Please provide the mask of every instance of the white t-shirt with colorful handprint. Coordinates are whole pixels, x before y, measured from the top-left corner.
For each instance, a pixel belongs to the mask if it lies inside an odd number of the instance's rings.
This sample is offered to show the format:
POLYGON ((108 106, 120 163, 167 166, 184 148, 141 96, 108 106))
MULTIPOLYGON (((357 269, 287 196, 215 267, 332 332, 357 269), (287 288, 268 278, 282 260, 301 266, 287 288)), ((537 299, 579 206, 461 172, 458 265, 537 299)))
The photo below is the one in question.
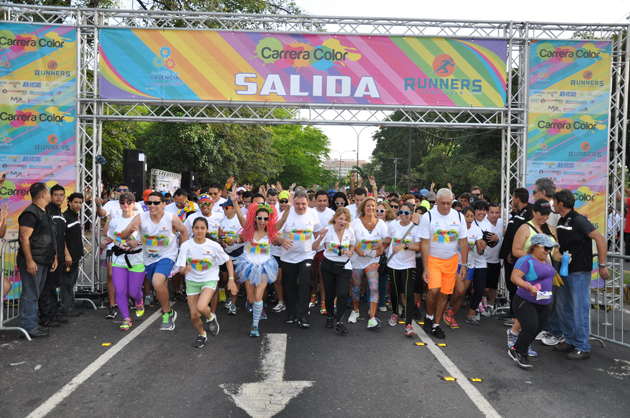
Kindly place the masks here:
POLYGON ((462 238, 468 238, 467 227, 464 216, 452 208, 448 215, 444 216, 439 213, 436 206, 426 214, 422 216, 418 230, 418 239, 430 239, 430 250, 429 255, 441 259, 449 259, 458 254, 458 240, 462 238))
POLYGON ((224 242, 231 240, 236 243, 230 246, 226 246, 225 250, 228 254, 244 246, 240 241, 240 236, 238 232, 242 229, 242 227, 236 214, 231 220, 225 215, 222 221, 220 227, 224 235, 219 237, 219 239, 224 242))
MULTIPOLYGON (((387 252, 389 258, 393 252, 393 248, 394 246, 407 243, 407 244, 411 245, 417 242, 417 231, 414 231, 417 227, 411 223, 405 226, 401 225, 400 221, 395 220, 390 223, 388 228, 387 237, 391 239, 391 242, 387 252), (405 237, 402 236, 406 233, 405 237)), ((392 256, 387 265, 394 270, 400 270, 416 268, 415 251, 403 249, 396 254, 392 256)))
POLYGON ((340 241, 337 233, 334 229, 334 225, 329 225, 327 233, 321 244, 324 249, 324 256, 325 258, 334 262, 341 262, 346 263, 344 267, 346 269, 352 269, 352 265, 351 261, 346 262, 349 258, 342 252, 349 250, 350 246, 354 246, 356 242, 354 232, 352 228, 347 228, 343 231, 342 240, 340 241))
POLYGON ((200 212, 196 212, 188 217, 185 221, 184 224, 189 234, 188 238, 193 239, 192 227, 195 219, 203 217, 207 220, 208 224, 208 231, 213 238, 218 240, 218 232, 224 217, 224 213, 212 212, 210 216, 206 217, 200 212))
POLYGON ((271 251, 271 246, 269 243, 268 236, 266 235, 259 241, 255 241, 253 240, 245 243, 244 250, 244 256, 247 261, 253 264, 259 265, 263 264, 269 260, 272 256, 271 251))
MULTIPOLYGON (((124 240, 120 237, 121 232, 126 229, 133 219, 135 217, 124 218, 123 216, 119 216, 110 220, 107 235, 107 236, 113 239, 111 246, 115 245, 126 251, 131 251, 138 249, 142 249, 142 243, 140 239, 138 231, 134 232, 128 239, 124 240), (133 250, 126 242, 136 240, 140 242, 137 247, 133 250)), ((144 264, 142 252, 127 255, 127 258, 132 266, 140 265, 144 264)), ((112 263, 127 268, 127 263, 125 259, 125 254, 118 256, 112 254, 112 263)))
POLYGON ((487 268, 487 262, 485 256, 477 254, 476 240, 483 240, 483 233, 482 229, 473 222, 471 226, 468 230, 468 262, 473 263, 475 268, 487 268))
POLYGON ((353 269, 364 269, 373 263, 378 263, 379 259, 376 255, 376 250, 373 248, 377 242, 382 242, 387 236, 387 226, 384 221, 379 219, 373 230, 370 231, 365 228, 359 217, 350 223, 350 227, 354 230, 356 242, 355 247, 363 251, 366 256, 362 257, 355 252, 351 259, 353 269))
POLYGON ((313 238, 313 234, 319 232, 322 228, 317 214, 315 209, 308 208, 305 214, 299 216, 291 206, 289 215, 281 230, 283 238, 293 241, 291 249, 284 252, 281 256, 281 260, 284 262, 297 264, 305 260, 313 259, 316 252, 312 250, 313 238))
POLYGON ((182 267, 191 266, 191 270, 185 276, 186 281, 203 282, 219 280, 219 270, 220 266, 228 261, 229 257, 219 244, 207 238, 203 244, 196 243, 193 238, 181 244, 179 255, 176 262, 176 267, 182 267))
POLYGON ((144 265, 148 266, 162 259, 167 258, 176 261, 178 253, 178 246, 176 236, 173 232, 173 220, 174 214, 165 212, 160 220, 157 224, 152 221, 150 212, 144 212, 139 215, 141 220, 140 235, 143 245, 144 265))

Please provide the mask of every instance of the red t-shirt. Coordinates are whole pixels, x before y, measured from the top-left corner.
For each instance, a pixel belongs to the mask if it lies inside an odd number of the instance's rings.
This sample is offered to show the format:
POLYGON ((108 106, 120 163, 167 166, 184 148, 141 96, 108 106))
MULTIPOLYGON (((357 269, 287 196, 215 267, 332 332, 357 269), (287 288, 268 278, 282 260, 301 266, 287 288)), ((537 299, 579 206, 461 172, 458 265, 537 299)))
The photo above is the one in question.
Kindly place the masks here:
MULTIPOLYGON (((630 210, 628 210, 624 228, 624 233, 630 233, 630 210)), ((626 204, 629 206, 630 206, 630 198, 627 198, 626 204)))

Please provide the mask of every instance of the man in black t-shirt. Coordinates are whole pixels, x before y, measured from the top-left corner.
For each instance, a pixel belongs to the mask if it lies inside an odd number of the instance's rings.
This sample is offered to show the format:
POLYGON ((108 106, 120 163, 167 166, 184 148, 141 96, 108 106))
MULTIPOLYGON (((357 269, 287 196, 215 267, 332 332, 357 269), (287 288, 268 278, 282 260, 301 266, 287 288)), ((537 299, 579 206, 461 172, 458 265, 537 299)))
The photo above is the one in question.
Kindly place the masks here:
POLYGON ((83 195, 80 193, 72 193, 68 199, 68 208, 63 214, 66 221, 65 250, 62 276, 60 290, 60 312, 62 316, 75 317, 79 315, 83 312, 75 309, 74 308, 74 288, 77 281, 79 269, 79 264, 84 252, 82 238, 82 228, 80 220, 80 210, 83 204, 83 195))
POLYGON ((45 209, 50 202, 51 196, 47 186, 43 183, 35 183, 28 189, 33 203, 26 208, 18 218, 19 228, 19 248, 16 260, 22 283, 22 291, 19 302, 20 306, 20 326, 32 337, 49 337, 48 327, 37 326, 37 303, 45 283, 48 271, 56 269, 57 265, 56 244, 52 217, 45 209))
POLYGON ((596 242, 598 262, 598 272, 601 278, 605 280, 611 278, 606 265, 607 250, 605 238, 588 219, 574 210, 575 198, 571 190, 564 189, 554 194, 554 209, 561 217, 558 222, 557 233, 561 253, 570 252, 571 260, 568 267, 568 276, 562 276, 564 284, 558 288, 556 308, 560 327, 565 336, 565 342, 554 346, 554 351, 568 352, 567 358, 573 360, 586 359, 590 357, 589 331, 590 327, 589 311, 591 302, 590 298, 591 278, 593 267, 593 259, 592 240, 596 242))
MULTIPOLYGON (((531 206, 528 202, 529 198, 529 192, 524 188, 516 188, 512 196, 512 211, 508 220, 499 257, 504 260, 503 266, 504 268, 504 276, 506 287, 509 293, 510 302, 514 299, 514 295, 516 294, 517 286, 512 283, 510 278, 516 261, 511 252, 514 238, 520 226, 529 221, 532 217, 532 211, 531 206)), ((512 326, 513 316, 513 311, 510 305, 510 311, 506 318, 506 325, 512 326)))

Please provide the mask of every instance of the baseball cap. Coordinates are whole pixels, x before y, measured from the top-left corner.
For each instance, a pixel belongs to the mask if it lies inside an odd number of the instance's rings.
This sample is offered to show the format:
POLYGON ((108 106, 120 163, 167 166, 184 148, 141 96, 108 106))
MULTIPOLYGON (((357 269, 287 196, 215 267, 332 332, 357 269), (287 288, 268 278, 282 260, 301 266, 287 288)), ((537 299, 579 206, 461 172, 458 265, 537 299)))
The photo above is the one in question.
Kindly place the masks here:
POLYGON ((136 201, 135 197, 133 193, 124 193, 119 196, 119 201, 124 200, 130 200, 134 202, 136 201))
POLYGON ((146 189, 143 193, 143 201, 146 201, 148 198, 149 194, 153 192, 153 190, 151 189, 146 189))
POLYGON ((545 247, 552 247, 559 246, 559 244, 553 241, 548 235, 544 234, 535 234, 530 240, 531 245, 541 245, 545 247))
POLYGON ((435 202, 436 200, 436 196, 435 192, 429 192, 431 191, 427 192, 426 197, 429 202, 435 202))
POLYGON ((551 207, 550 202, 545 199, 538 199, 534 204, 532 208, 532 210, 540 213, 543 215, 548 215, 552 212, 551 207))
POLYGON ((327 193, 329 197, 331 197, 335 195, 337 191, 334 189, 329 189, 327 193))
POLYGON ((206 194, 203 194, 199 196, 197 202, 199 204, 203 202, 214 202, 214 201, 210 195, 206 194))
POLYGON ((286 199, 288 200, 290 196, 289 192, 285 190, 279 193, 278 198, 279 200, 286 199))
POLYGON ((234 205, 231 199, 232 198, 227 198, 227 200, 220 205, 221 207, 225 208, 230 207, 234 207, 234 205))
POLYGON ((430 192, 426 189, 421 189, 419 193, 423 196, 428 196, 426 195, 430 192))

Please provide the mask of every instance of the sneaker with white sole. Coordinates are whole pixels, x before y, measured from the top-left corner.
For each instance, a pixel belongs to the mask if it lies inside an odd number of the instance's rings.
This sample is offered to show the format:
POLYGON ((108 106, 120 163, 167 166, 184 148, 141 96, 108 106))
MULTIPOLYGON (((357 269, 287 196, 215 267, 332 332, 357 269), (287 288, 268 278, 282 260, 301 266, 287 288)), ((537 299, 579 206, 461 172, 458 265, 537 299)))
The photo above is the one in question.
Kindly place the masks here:
POLYGON ((380 328, 380 320, 377 319, 379 318, 373 317, 368 321, 367 328, 371 330, 375 330, 379 328, 380 328))
POLYGON ((358 310, 356 311, 352 311, 349 317, 348 322, 349 323, 356 323, 359 316, 359 312, 358 310))
POLYGON ((236 315, 237 313, 237 309, 235 305, 234 304, 230 304, 229 308, 228 315, 236 315))
POLYGON ((528 348, 528 356, 535 357, 539 356, 538 355, 538 353, 530 346, 528 348))
POLYGON ((275 313, 278 313, 286 310, 286 305, 282 302, 278 302, 278 304, 271 310, 275 313))
POLYGON ((387 306, 382 306, 377 309, 382 312, 387 312, 387 306))
POLYGON ((492 305, 488 305, 485 309, 481 314, 484 317, 490 317, 494 314, 495 310, 495 307, 492 305))
POLYGON ((415 331, 413 329, 411 324, 410 324, 406 326, 405 331, 405 336, 409 337, 413 337, 415 335, 415 331))
POLYGON ((167 331, 171 331, 175 329, 175 321, 177 317, 177 313, 172 308, 171 311, 167 313, 162 313, 162 322, 160 325, 159 330, 162 331, 162 330, 167 331))
POLYGON ((204 347, 205 343, 207 340, 207 336, 205 335, 198 335, 197 339, 196 340, 193 344, 193 347, 196 348, 200 348, 204 347))
POLYGON ((388 324, 393 327, 394 326, 396 326, 398 322, 398 315, 394 314, 392 314, 390 320, 389 318, 388 324))
POLYGON ((547 346, 554 346, 563 343, 565 340, 564 336, 560 337, 556 337, 551 334, 547 332, 544 332, 543 338, 541 340, 542 343, 547 346))
POLYGON ((529 361, 529 356, 524 356, 517 352, 514 348, 515 347, 510 347, 508 353, 511 358, 522 368, 532 368, 533 366, 530 360, 529 361))
POLYGON ((208 328, 208 332, 210 332, 210 334, 214 336, 218 335, 220 328, 217 318, 217 316, 215 313, 212 320, 206 320, 206 323, 208 328))

